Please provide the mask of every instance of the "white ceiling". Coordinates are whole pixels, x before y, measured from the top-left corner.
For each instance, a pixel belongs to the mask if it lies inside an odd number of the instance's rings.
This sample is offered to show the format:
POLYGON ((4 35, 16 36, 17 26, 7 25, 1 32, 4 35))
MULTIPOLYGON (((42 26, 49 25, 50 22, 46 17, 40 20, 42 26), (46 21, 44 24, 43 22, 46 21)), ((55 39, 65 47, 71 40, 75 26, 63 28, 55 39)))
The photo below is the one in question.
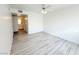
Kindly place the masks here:
MULTIPOLYGON (((36 12, 40 12, 42 9, 42 4, 10 4, 10 6, 9 4, 10 8, 20 9, 30 11, 36 12)), ((46 4, 47 10, 49 12, 51 12, 58 9, 68 7, 73 5, 69 4, 46 4)))

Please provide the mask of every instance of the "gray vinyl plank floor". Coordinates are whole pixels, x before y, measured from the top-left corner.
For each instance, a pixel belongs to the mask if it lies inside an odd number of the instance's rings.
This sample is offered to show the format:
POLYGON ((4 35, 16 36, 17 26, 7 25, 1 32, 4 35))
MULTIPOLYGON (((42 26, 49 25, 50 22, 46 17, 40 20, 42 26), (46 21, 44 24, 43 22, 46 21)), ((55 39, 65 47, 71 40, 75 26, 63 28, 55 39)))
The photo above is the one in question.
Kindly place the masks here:
POLYGON ((11 55, 79 55, 79 45, 68 41, 55 36, 49 34, 44 32, 41 32, 37 33, 28 35, 25 33, 18 33, 14 35, 14 38, 12 46, 11 55))

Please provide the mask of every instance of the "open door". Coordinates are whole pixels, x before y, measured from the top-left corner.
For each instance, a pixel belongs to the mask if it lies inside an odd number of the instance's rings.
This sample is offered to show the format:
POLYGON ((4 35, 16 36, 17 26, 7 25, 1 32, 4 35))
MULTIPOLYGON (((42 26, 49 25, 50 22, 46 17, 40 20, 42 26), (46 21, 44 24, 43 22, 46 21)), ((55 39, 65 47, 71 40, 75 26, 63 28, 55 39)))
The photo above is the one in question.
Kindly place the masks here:
POLYGON ((15 33, 19 32, 23 32, 28 33, 28 16, 23 14, 19 16, 18 17, 16 13, 12 13, 13 26, 13 32, 15 33))
POLYGON ((27 15, 22 15, 18 17, 18 22, 19 26, 18 30, 20 31, 24 31, 24 32, 28 33, 28 19, 27 15))

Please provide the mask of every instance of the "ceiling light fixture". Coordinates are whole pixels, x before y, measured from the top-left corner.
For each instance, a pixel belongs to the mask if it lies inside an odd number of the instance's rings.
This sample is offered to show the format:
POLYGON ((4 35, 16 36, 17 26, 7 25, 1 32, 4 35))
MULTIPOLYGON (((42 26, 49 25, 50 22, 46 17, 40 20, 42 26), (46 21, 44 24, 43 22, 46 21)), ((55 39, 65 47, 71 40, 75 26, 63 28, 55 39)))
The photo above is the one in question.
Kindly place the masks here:
POLYGON ((21 10, 17 10, 17 15, 20 16, 22 16, 20 15, 24 12, 21 10))
POLYGON ((41 6, 43 6, 42 8, 42 12, 41 10, 42 14, 46 14, 47 12, 44 4, 41 6))

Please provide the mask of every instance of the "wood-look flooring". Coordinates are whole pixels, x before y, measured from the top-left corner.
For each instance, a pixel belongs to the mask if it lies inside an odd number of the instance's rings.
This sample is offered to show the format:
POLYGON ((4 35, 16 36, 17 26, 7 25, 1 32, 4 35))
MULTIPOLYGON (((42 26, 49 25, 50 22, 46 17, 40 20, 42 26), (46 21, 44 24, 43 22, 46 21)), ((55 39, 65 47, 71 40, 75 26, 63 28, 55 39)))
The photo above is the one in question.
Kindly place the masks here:
POLYGON ((46 33, 42 32, 38 33, 34 33, 36 34, 27 35, 26 33, 19 33, 15 34, 12 47, 11 54, 12 55, 79 55, 79 45, 68 41, 66 40, 64 40, 60 38, 46 33))

